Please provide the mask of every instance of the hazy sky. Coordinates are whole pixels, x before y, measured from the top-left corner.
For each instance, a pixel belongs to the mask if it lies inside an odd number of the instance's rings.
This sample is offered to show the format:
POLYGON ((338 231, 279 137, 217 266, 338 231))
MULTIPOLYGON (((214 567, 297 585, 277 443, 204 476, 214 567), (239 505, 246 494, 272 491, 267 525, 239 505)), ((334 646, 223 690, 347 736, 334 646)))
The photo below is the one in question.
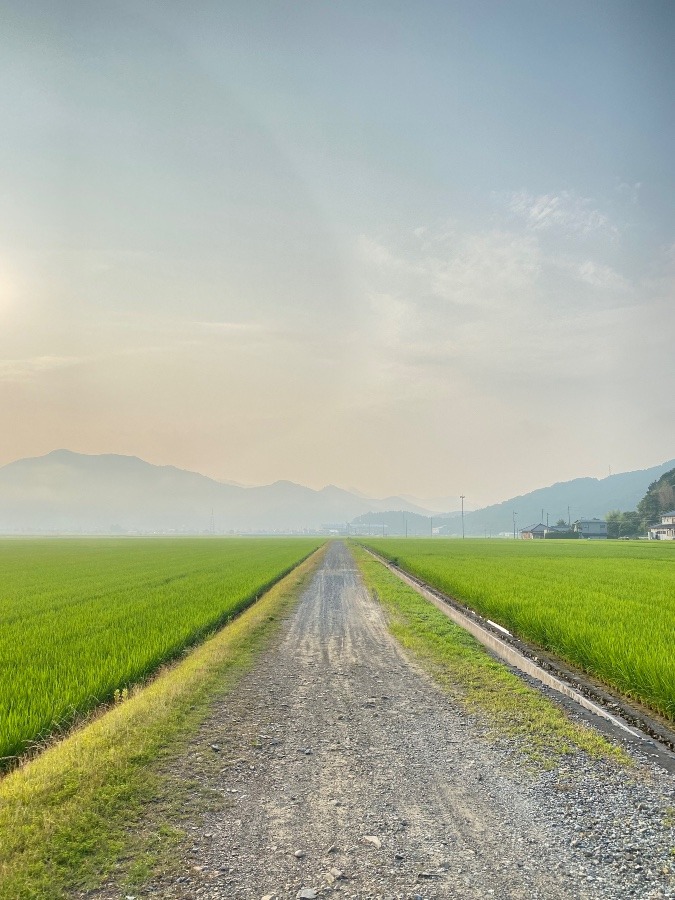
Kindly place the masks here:
POLYGON ((675 4, 668 0, 539 0, 238 2, 0 0, 0 463, 62 447, 83 451, 127 453, 250 484, 286 478, 317 487, 332 482, 378 496, 399 491, 423 496, 465 494, 472 507, 566 478, 651 466, 675 456, 675 4))

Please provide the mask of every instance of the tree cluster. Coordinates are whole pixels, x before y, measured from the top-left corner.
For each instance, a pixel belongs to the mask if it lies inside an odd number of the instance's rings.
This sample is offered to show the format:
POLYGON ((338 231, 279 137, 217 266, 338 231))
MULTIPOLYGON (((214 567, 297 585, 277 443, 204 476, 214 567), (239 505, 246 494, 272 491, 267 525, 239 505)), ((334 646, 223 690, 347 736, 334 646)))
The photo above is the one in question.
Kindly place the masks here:
POLYGON ((671 469, 650 485, 645 495, 638 504, 636 510, 623 512, 618 510, 610 511, 606 517, 609 538, 634 537, 644 536, 650 527, 660 523, 661 517, 666 512, 675 508, 675 469, 671 469))

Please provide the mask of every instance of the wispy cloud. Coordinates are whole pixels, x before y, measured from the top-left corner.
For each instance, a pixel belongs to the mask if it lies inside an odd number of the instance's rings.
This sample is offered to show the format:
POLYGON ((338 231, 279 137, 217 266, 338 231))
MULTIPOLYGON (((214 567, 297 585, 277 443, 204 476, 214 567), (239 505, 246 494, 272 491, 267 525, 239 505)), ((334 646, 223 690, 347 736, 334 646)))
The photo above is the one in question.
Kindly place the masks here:
POLYGON ((247 334, 261 333, 262 329, 260 323, 253 321, 199 321, 194 323, 198 330, 216 334, 237 336, 247 334))
POLYGON ((7 382, 17 382, 31 380, 50 371, 76 366, 84 361, 83 357, 60 356, 49 356, 45 355, 18 359, 8 359, 0 360, 0 381, 7 382))
POLYGON ((594 287, 609 291, 620 292, 624 292, 630 289, 630 285, 626 279, 610 267, 590 260, 586 260, 577 267, 577 277, 583 282, 594 287))
POLYGON ((639 201, 641 188, 642 188, 642 182, 628 183, 622 182, 617 185, 616 190, 619 195, 627 199, 632 205, 636 205, 639 201))
POLYGON ((535 195, 524 191, 495 196, 505 199, 508 212, 515 218, 523 221, 527 228, 533 231, 542 231, 550 229, 557 229, 567 233, 585 236, 599 234, 610 237, 617 237, 619 230, 606 214, 596 208, 592 199, 581 196, 571 191, 535 195))
POLYGON ((429 229, 417 229, 411 235, 398 235, 392 238, 392 247, 386 245, 386 238, 376 239, 362 236, 359 243, 360 258, 371 278, 374 274, 387 281, 393 291, 403 296, 408 295, 419 300, 438 300, 461 306, 493 307, 501 305, 506 295, 527 285, 537 278, 541 264, 541 254, 535 240, 529 236, 495 230, 472 234, 449 233, 445 231, 435 234, 429 229))
MULTIPOLYGON (((490 229, 473 233, 420 227, 411 232, 361 240, 360 249, 371 319, 364 331, 368 336, 369 378, 392 392, 394 381, 404 382, 408 395, 416 384, 421 392, 460 382, 471 392, 482 385, 496 397, 517 385, 524 396, 543 395, 553 387, 573 386, 592 372, 595 378, 612 371, 617 351, 616 333, 626 331, 630 308, 636 301, 636 287, 606 263, 569 250, 562 254, 544 246, 539 228, 523 227, 519 230, 490 229)), ((557 219, 575 227, 590 227, 579 214, 576 218, 559 210, 557 219)))

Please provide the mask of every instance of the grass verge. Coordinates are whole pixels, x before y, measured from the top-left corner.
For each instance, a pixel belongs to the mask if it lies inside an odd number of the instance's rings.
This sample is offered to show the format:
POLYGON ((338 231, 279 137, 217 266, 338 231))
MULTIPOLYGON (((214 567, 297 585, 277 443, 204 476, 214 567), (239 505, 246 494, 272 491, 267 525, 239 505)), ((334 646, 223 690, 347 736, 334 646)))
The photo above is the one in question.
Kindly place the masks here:
POLYGON ((629 760, 626 754, 593 729, 571 721, 560 708, 488 654, 477 641, 360 547, 350 545, 368 589, 383 605, 388 616, 390 631, 403 647, 409 650, 450 695, 470 713, 479 713, 496 734, 517 738, 527 757, 542 762, 581 750, 594 757, 610 758, 625 763, 629 760))
POLYGON ((155 680, 0 781, 0 900, 54 900, 101 883, 121 865, 132 877, 143 878, 154 860, 178 835, 172 828, 143 828, 153 804, 165 802, 164 776, 160 774, 162 762, 181 749, 190 734, 196 730, 216 698, 226 693, 252 664, 258 653, 268 645, 280 619, 289 611, 318 564, 323 551, 319 550, 221 631, 187 655, 185 659, 160 673, 155 680))

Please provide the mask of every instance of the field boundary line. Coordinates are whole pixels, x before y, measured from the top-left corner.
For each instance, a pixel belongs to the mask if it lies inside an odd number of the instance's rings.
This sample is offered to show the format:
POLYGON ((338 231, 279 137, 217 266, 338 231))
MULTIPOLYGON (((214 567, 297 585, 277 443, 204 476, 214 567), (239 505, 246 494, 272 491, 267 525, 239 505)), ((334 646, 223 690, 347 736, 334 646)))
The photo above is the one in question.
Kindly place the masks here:
MULTIPOLYGON (((645 744, 662 748, 671 756, 672 737, 658 732, 652 734, 630 724, 549 671, 537 662, 482 624, 490 621, 419 579, 404 570, 367 546, 358 545, 419 594, 428 600, 449 618, 469 633, 484 646, 505 662, 567 698, 586 710, 610 723, 614 727, 645 744)), ((510 636, 510 632, 498 626, 499 630, 510 636)))

